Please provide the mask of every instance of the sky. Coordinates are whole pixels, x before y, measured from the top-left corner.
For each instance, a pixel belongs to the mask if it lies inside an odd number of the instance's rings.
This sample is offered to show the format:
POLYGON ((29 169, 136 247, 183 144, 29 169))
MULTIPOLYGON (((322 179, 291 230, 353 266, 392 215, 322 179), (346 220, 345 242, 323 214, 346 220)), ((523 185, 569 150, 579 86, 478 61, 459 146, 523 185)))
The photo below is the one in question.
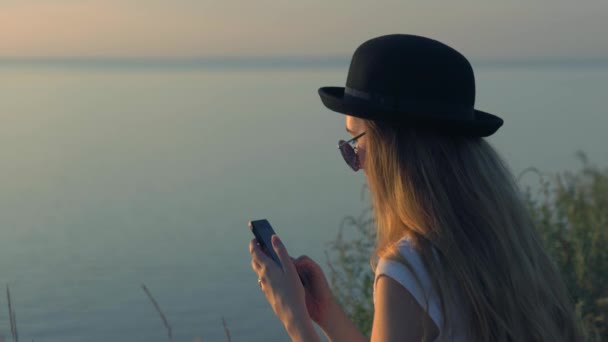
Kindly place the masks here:
POLYGON ((522 59, 526 60, 551 59, 608 59, 608 0, 533 0, 488 1, 480 0, 445 1, 339 0, 163 0, 0 0, 0 57, 167 57, 188 58, 234 56, 351 56, 355 48, 369 38, 390 33, 406 33, 422 35, 442 41, 474 59, 488 60, 522 59))

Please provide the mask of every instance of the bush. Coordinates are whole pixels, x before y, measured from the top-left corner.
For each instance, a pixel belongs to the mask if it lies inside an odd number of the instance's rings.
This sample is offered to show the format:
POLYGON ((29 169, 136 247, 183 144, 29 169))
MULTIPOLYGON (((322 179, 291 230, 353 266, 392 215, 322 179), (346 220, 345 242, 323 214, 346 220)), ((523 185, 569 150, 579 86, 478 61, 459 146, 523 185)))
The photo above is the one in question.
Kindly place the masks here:
MULTIPOLYGON (((523 192, 524 199, 530 210, 535 226, 539 233, 547 251, 558 266, 575 304, 576 311, 582 322, 586 335, 586 341, 608 341, 608 169, 602 169, 590 164, 583 153, 579 152, 576 157, 582 162, 582 168, 576 172, 564 172, 553 175, 545 175, 533 168, 526 169, 520 175, 518 179, 529 173, 535 173, 539 178, 538 187, 535 192, 528 185, 523 192)), ((375 230, 370 210, 366 210, 358 217, 347 216, 341 225, 336 239, 328 243, 333 252, 327 256, 330 269, 329 278, 334 294, 348 315, 365 335, 370 336, 373 316, 372 288, 373 282, 373 274, 369 265, 369 257, 373 250, 375 242, 375 230)))
POLYGON ((582 169, 575 173, 567 172, 547 177, 534 170, 539 176, 541 185, 538 194, 538 198, 534 198, 528 188, 525 193, 528 206, 546 249, 558 266, 576 306, 577 313, 581 319, 589 341, 608 341, 608 169, 602 170, 590 164, 584 154, 579 152, 577 156, 582 163, 582 169))
MULTIPOLYGON (((370 209, 367 209, 357 217, 350 216, 345 218, 340 226, 337 238, 329 243, 334 255, 332 260, 326 252, 330 269, 329 280, 334 295, 350 318, 359 328, 362 333, 369 337, 371 332, 373 316, 373 306, 372 289, 374 277, 369 261, 370 256, 375 244, 376 235, 370 209), (354 228, 355 237, 344 237, 345 228, 354 228)), ((349 229, 352 233, 354 229, 349 229)))

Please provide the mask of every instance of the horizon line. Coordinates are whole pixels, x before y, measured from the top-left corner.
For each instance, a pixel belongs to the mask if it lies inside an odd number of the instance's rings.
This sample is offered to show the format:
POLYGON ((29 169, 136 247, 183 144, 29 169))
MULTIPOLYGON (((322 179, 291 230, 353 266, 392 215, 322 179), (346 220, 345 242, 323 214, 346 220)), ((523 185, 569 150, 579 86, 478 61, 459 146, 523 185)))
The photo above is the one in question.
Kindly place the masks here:
MULTIPOLYGON (((229 55, 225 56, 0 56, 0 65, 4 64, 28 66, 57 66, 74 67, 101 66, 110 67, 114 66, 143 67, 184 67, 188 68, 195 67, 335 67, 348 66, 352 57, 341 55, 313 56, 293 55, 261 56, 240 56, 229 55)), ((515 58, 469 58, 471 65, 497 67, 506 66, 608 66, 608 57, 579 58, 565 57, 519 57, 515 58)))

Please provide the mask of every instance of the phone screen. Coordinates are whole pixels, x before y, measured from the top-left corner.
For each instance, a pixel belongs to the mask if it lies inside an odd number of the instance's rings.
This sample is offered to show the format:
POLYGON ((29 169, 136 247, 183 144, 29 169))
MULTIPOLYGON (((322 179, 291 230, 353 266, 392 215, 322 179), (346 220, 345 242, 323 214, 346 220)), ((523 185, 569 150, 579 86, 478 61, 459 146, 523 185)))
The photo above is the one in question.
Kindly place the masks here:
POLYGON ((274 250, 271 243, 271 236, 275 233, 269 222, 265 218, 260 220, 253 220, 249 222, 249 226, 256 239, 260 245, 261 249, 277 263, 281 268, 282 266, 279 260, 278 256, 274 250))

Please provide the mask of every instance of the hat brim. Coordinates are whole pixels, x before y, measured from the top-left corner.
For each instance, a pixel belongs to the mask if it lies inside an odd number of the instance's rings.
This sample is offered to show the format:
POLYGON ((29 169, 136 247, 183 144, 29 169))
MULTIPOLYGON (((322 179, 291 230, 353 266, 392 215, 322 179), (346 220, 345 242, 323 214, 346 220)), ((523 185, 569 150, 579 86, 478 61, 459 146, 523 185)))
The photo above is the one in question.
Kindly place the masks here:
MULTIPOLYGON (((443 130, 459 134, 484 137, 492 135, 503 125, 504 121, 499 117, 495 115, 475 109, 473 120, 447 120, 444 118, 430 118, 423 120, 419 118, 410 121, 413 123, 435 123, 443 130)), ((378 120, 379 117, 396 117, 396 114, 402 114, 404 113, 389 112, 379 108, 370 103, 363 101, 352 102, 344 99, 344 87, 321 87, 318 91, 322 102, 328 109, 340 113, 371 120, 378 120)), ((400 121, 407 121, 408 115, 398 115, 400 121)))

